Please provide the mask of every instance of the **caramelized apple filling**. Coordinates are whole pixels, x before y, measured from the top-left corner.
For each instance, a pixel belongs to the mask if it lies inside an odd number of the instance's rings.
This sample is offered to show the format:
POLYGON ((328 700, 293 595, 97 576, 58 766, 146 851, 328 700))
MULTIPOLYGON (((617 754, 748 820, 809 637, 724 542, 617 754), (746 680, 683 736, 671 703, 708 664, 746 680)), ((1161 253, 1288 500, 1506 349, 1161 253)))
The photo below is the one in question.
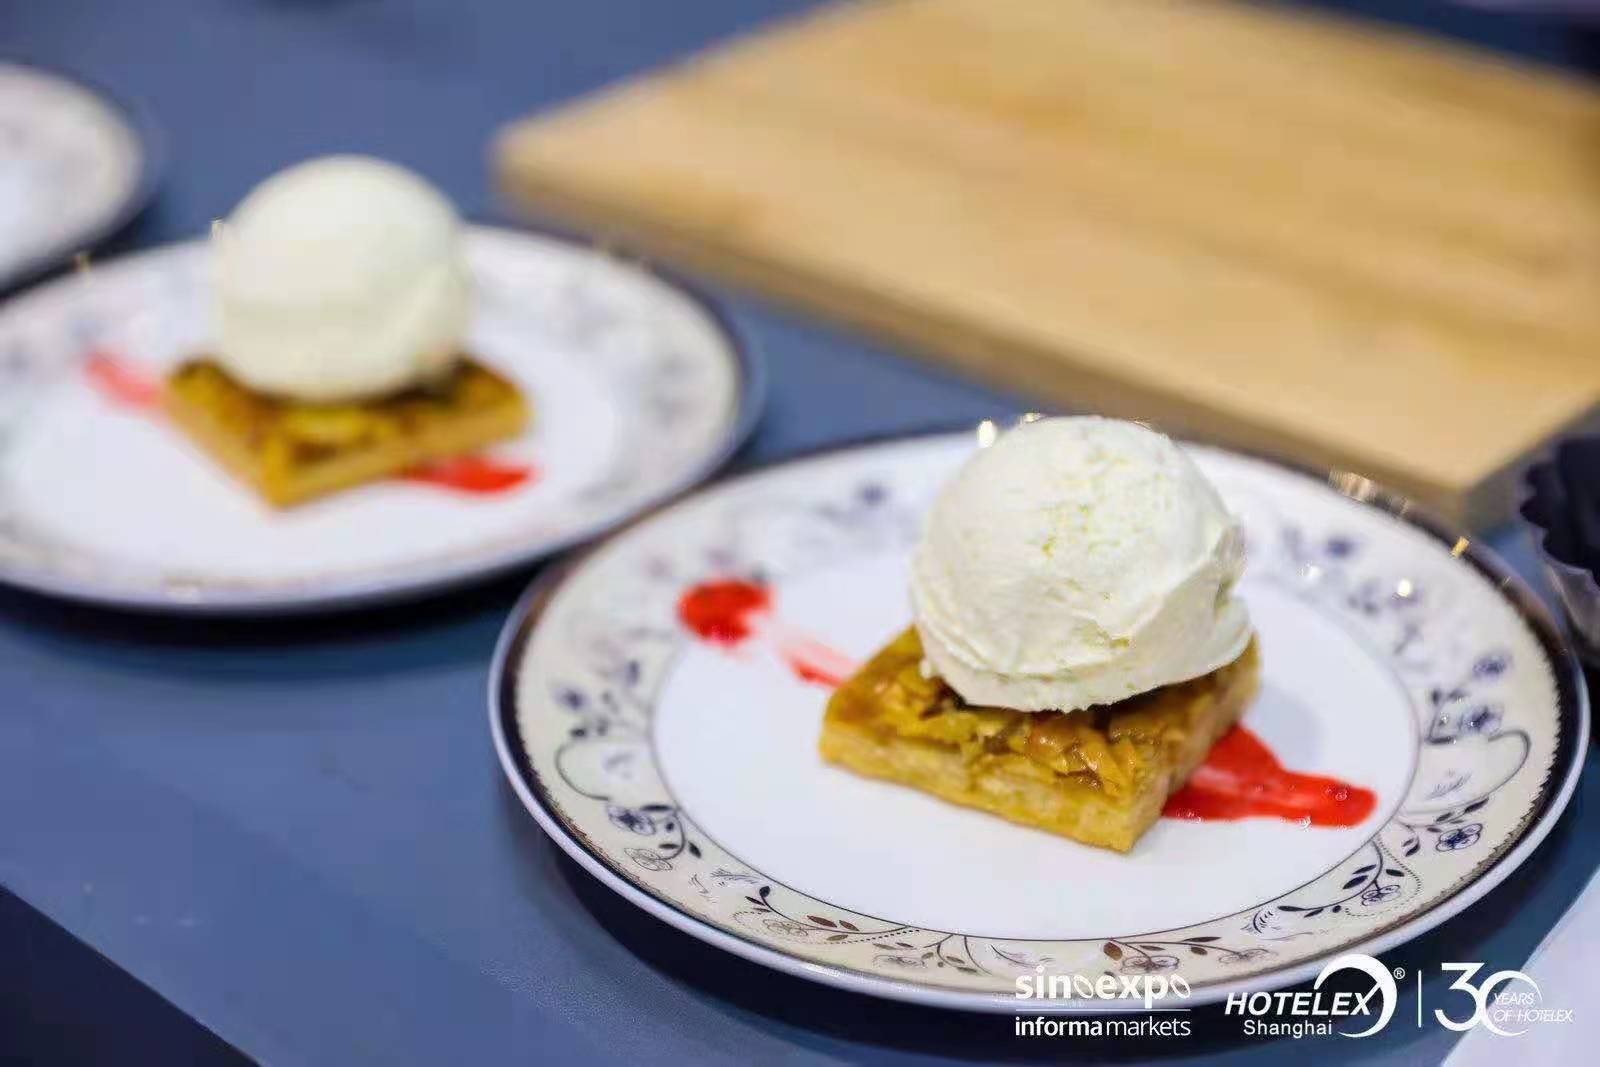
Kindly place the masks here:
POLYGON ((942 681, 922 674, 922 646, 914 628, 908 628, 875 656, 866 667, 836 692, 829 715, 904 739, 921 740, 958 748, 968 763, 1001 762, 1016 770, 1026 763, 1115 797, 1137 790, 1148 772, 1168 770, 1176 757, 1223 696, 1243 682, 1254 682, 1256 651, 1254 643, 1235 662, 1202 677, 1155 690, 1117 703, 1071 712, 1025 712, 970 705, 942 681))
POLYGON ((439 380, 388 396, 357 403, 311 403, 267 395, 244 386, 211 360, 189 361, 174 370, 167 381, 166 405, 175 422, 203 447, 274 504, 284 505, 395 474, 416 465, 457 456, 521 433, 528 420, 528 406, 513 383, 472 359, 462 358, 439 380))

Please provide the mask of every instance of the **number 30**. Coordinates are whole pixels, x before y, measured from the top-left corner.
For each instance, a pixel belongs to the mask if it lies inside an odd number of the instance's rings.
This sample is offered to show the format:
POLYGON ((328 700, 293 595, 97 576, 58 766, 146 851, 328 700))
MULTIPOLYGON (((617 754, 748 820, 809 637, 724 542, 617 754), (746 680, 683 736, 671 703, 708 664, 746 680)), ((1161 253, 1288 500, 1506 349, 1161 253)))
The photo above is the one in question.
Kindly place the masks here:
POLYGON ((1441 970, 1458 972, 1460 977, 1448 988, 1466 993, 1473 1002, 1473 1012, 1467 1019, 1460 1021, 1449 1018, 1442 1009, 1435 1009, 1435 1016, 1440 1024, 1455 1031, 1467 1031, 1481 1022, 1496 1036, 1517 1036, 1526 1031, 1506 1031, 1497 1026, 1489 1012, 1489 1000, 1495 988, 1508 981, 1519 980, 1525 982, 1539 995, 1538 985, 1530 978, 1516 970, 1504 970, 1493 973, 1475 988, 1469 980, 1483 967, 1483 963, 1441 963, 1441 970))

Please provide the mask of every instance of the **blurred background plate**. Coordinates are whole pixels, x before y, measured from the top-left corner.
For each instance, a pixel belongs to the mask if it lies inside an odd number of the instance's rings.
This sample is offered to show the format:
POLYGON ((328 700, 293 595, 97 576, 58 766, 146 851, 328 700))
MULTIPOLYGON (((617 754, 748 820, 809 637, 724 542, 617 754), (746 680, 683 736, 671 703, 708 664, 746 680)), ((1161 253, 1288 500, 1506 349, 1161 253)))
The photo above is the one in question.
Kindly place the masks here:
POLYGON ((478 294, 468 351, 515 381, 532 403, 533 423, 522 437, 486 450, 497 491, 478 493, 402 478, 361 486, 281 511, 268 507, 166 423, 157 400, 160 381, 174 362, 205 353, 211 337, 208 247, 193 241, 107 263, 32 291, 0 308, 0 581, 51 594, 125 607, 202 613, 247 613, 327 608, 427 592, 523 564, 590 537, 702 478, 728 457, 752 427, 761 395, 758 366, 726 320, 706 302, 638 265, 621 262, 574 241, 514 230, 473 227, 465 243, 478 294))
POLYGON ((0 291, 7 290, 103 240, 132 219, 151 194, 156 169, 153 148, 130 112, 99 92, 64 74, 13 61, 0 60, 0 291))

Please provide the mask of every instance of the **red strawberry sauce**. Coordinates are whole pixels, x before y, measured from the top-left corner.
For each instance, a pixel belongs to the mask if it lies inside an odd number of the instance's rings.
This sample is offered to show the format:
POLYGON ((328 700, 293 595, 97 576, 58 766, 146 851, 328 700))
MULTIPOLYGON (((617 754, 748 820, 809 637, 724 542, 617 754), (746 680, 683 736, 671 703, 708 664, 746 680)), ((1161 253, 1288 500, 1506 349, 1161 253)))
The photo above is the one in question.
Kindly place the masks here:
POLYGON ((1169 817, 1203 821, 1230 821, 1250 817, 1274 817, 1315 826, 1341 827, 1359 825, 1374 809, 1377 798, 1372 791, 1335 778, 1288 771, 1266 745, 1249 729, 1236 724, 1214 747, 1186 784, 1169 798, 1162 813, 1169 817))

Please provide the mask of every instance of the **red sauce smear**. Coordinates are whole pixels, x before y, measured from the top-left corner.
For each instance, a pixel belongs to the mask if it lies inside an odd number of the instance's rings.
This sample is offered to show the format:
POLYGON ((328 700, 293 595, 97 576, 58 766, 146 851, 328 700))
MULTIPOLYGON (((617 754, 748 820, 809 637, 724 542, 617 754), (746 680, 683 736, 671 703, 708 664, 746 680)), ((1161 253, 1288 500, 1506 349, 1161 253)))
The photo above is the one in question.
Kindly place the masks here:
POLYGON ((84 370, 91 385, 107 400, 120 407, 140 411, 158 410, 161 403, 162 391, 160 383, 137 368, 109 352, 97 349, 91 352, 85 361, 84 370))
POLYGON ((409 470, 398 476, 401 480, 437 486, 471 494, 486 495, 508 492, 537 479, 538 471, 532 465, 507 463, 476 455, 469 455, 426 465, 409 470))
POLYGON ((770 592, 764 585, 739 579, 720 579, 696 585, 683 593, 678 602, 678 616, 681 622, 701 640, 726 647, 737 646, 752 635, 756 621, 770 612, 771 601, 770 592))
POLYGON ((772 620, 772 596, 769 587, 752 581, 723 578, 701 583, 685 591, 677 603, 678 620, 701 641, 731 650, 758 634, 771 641, 784 665, 802 682, 834 688, 842 684, 857 668, 853 661, 820 641, 792 631, 772 620))
POLYGON ((840 686, 856 671, 856 665, 850 658, 819 642, 805 638, 795 638, 782 643, 780 650, 785 663, 799 680, 832 689, 840 686))
POLYGON ((1203 821, 1229 821, 1252 817, 1275 817, 1317 826, 1344 827, 1360 824, 1374 809, 1377 798, 1372 791, 1334 778, 1287 771, 1268 747, 1250 730, 1236 724, 1214 747, 1186 784, 1167 800, 1162 813, 1169 817, 1203 821))

